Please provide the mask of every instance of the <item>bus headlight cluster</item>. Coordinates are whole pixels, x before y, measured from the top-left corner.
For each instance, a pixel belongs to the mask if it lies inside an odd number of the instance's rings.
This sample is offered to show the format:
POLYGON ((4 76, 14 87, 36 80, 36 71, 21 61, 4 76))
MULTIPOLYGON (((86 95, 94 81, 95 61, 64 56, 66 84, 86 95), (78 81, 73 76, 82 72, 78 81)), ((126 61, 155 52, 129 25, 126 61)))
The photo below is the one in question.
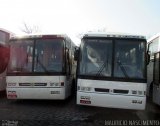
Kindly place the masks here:
POLYGON ((16 83, 8 83, 8 86, 16 86, 16 83))
POLYGON ((64 82, 58 83, 59 82, 54 82, 49 84, 51 85, 49 86, 56 86, 54 87, 64 86, 64 82))
POLYGON ((145 91, 133 90, 132 89, 132 94, 137 95, 146 95, 145 91))
POLYGON ((50 83, 50 86, 61 86, 61 84, 59 83, 50 83))
POLYGON ((91 91, 91 87, 80 87, 80 90, 83 91, 91 91))

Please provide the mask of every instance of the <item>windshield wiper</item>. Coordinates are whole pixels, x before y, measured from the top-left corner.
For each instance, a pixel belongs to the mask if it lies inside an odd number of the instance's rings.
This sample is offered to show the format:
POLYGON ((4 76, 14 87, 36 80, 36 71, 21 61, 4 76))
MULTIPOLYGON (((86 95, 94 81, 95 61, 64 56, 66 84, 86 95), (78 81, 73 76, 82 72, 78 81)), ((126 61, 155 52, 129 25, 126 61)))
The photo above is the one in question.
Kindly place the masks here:
POLYGON ((49 72, 46 68, 40 61, 37 55, 36 59, 37 57, 36 62, 39 63, 43 70, 48 74, 49 74, 49 72))
POLYGON ((120 60, 119 61, 118 59, 117 64, 120 66, 121 70, 125 76, 126 78, 130 78, 129 77, 125 69, 120 60))
MULTIPOLYGON (((108 58, 106 58, 105 62, 104 62, 98 71, 96 75, 96 76, 100 76, 102 72, 106 65, 107 64, 108 64, 108 58)), ((108 66, 109 65, 107 65, 107 66, 108 66)), ((107 68, 108 70, 108 67, 107 68)))

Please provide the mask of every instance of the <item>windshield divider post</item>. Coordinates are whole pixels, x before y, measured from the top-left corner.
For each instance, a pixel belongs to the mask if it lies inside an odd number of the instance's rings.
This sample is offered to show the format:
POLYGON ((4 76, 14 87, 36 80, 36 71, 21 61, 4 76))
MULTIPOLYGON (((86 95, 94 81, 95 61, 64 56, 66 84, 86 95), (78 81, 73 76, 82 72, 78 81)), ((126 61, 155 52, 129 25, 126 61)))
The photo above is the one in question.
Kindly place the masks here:
POLYGON ((114 75, 114 71, 115 63, 114 65, 115 55, 115 40, 113 38, 112 45, 112 64, 111 73, 111 77, 115 76, 114 75))
POLYGON ((35 57, 35 48, 36 40, 34 38, 33 43, 33 50, 32 54, 33 52, 32 56, 33 54, 32 61, 32 72, 34 72, 34 69, 35 65, 34 67, 35 57))

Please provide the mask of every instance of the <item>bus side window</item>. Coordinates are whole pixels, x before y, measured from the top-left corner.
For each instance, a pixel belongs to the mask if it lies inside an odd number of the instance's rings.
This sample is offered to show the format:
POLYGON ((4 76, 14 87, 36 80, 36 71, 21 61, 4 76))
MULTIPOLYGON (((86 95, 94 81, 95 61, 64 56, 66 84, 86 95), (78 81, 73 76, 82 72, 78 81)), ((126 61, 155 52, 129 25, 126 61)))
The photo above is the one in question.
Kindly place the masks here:
POLYGON ((158 46, 159 48, 158 44, 159 40, 158 42, 158 38, 154 39, 148 46, 148 51, 150 51, 151 55, 151 59, 153 59, 154 55, 154 53, 158 52, 158 46))

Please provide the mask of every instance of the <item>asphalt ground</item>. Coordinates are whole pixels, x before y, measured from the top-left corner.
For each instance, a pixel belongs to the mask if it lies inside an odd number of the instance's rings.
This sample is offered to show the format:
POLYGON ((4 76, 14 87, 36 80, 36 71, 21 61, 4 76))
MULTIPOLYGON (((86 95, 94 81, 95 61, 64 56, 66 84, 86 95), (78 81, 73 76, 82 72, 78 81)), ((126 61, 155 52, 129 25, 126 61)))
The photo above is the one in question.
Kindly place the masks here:
POLYGON ((130 125, 134 126, 135 125, 150 125, 160 125, 160 106, 153 104, 148 98, 147 102, 146 109, 142 111, 130 110, 124 109, 106 108, 98 107, 84 106, 76 105, 76 99, 75 97, 71 97, 66 100, 63 101, 59 100, 11 100, 7 99, 5 95, 0 95, 0 125, 5 126, 101 126, 126 125, 126 126, 130 125))

